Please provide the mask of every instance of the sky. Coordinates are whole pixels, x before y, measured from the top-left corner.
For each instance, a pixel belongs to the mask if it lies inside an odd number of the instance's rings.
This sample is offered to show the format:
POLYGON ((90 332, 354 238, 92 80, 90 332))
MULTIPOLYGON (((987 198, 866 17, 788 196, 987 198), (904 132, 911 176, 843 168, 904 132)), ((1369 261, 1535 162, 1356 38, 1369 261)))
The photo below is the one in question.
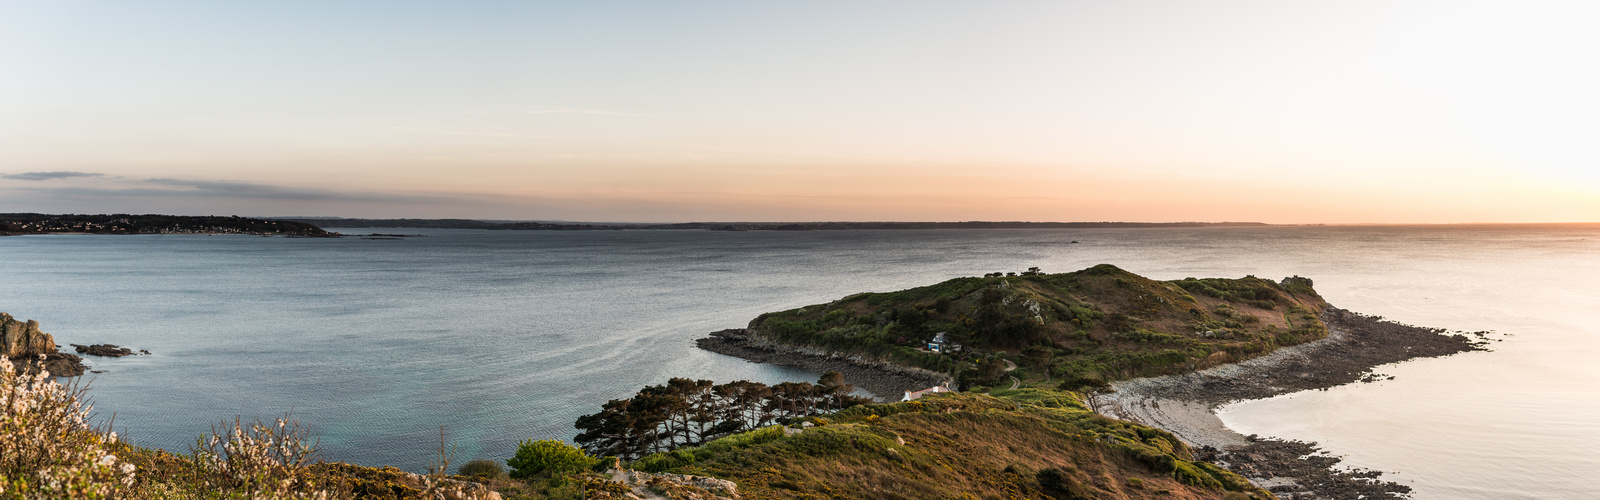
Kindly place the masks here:
POLYGON ((1600 29, 1600 3, 1431 1, 841 1, 775 2, 293 1, 0 1, 0 212, 456 218, 597 221, 1251 221, 1282 223, 1600 222, 1600 29))

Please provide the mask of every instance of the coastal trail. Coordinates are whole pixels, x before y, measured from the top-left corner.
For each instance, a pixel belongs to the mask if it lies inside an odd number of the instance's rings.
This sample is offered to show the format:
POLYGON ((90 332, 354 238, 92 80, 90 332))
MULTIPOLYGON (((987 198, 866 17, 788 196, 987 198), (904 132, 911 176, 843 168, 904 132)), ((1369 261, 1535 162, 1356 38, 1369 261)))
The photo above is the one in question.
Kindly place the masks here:
MULTIPOLYGON (((1017 369, 1017 365, 1013 362, 1009 360, 1002 360, 1006 364, 1005 373, 1009 373, 1017 369)), ((1020 380, 1014 376, 1010 376, 1012 382, 1010 389, 1014 390, 1020 388, 1020 380)))

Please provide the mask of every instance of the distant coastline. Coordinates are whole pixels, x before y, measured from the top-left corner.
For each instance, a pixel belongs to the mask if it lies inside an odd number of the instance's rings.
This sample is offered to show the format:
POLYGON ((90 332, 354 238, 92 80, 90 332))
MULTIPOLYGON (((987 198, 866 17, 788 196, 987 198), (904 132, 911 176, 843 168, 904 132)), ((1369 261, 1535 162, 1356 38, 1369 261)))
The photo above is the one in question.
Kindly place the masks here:
POLYGON ((0 236, 36 234, 217 234, 280 235, 300 237, 326 237, 337 236, 314 225, 291 221, 261 219, 232 216, 185 216, 150 214, 139 215, 127 214, 62 214, 8 213, 0 215, 0 236))
POLYGON ((290 218, 272 219, 306 224, 324 228, 418 228, 516 230, 701 230, 724 231, 796 231, 841 230, 928 229, 1061 229, 1210 227, 1269 226, 1259 222, 1042 222, 1006 221, 920 222, 738 222, 640 223, 593 223, 522 221, 490 221, 467 219, 372 219, 350 218, 290 218))

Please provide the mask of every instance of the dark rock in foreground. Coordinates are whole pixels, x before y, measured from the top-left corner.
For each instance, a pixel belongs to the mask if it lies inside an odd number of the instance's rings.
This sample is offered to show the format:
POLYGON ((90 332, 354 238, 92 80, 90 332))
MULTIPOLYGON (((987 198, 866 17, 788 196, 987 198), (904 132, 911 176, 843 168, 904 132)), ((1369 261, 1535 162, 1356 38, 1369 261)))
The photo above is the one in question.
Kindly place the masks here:
POLYGON ((1247 438, 1251 443, 1222 453, 1214 449, 1202 449, 1197 453, 1202 459, 1224 463, 1229 470, 1246 477, 1294 479, 1292 484, 1277 484, 1265 488, 1281 498, 1310 498, 1343 499, 1404 498, 1413 491, 1411 487, 1397 483, 1381 480, 1381 472, 1368 469, 1349 469, 1337 466, 1343 460, 1320 449, 1315 442, 1308 442, 1262 438, 1252 435, 1247 438))

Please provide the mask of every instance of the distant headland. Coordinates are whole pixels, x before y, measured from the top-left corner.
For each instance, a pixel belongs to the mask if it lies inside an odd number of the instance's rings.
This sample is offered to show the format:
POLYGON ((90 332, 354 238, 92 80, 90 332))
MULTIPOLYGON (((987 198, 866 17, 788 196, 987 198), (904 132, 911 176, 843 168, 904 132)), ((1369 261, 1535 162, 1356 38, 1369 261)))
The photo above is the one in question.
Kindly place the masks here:
POLYGON ((281 235, 305 237, 327 237, 333 235, 317 226, 300 222, 228 216, 186 216, 147 214, 143 215, 119 214, 66 214, 60 215, 29 213, 0 213, 0 237, 5 235, 80 233, 85 234, 226 234, 281 235))

